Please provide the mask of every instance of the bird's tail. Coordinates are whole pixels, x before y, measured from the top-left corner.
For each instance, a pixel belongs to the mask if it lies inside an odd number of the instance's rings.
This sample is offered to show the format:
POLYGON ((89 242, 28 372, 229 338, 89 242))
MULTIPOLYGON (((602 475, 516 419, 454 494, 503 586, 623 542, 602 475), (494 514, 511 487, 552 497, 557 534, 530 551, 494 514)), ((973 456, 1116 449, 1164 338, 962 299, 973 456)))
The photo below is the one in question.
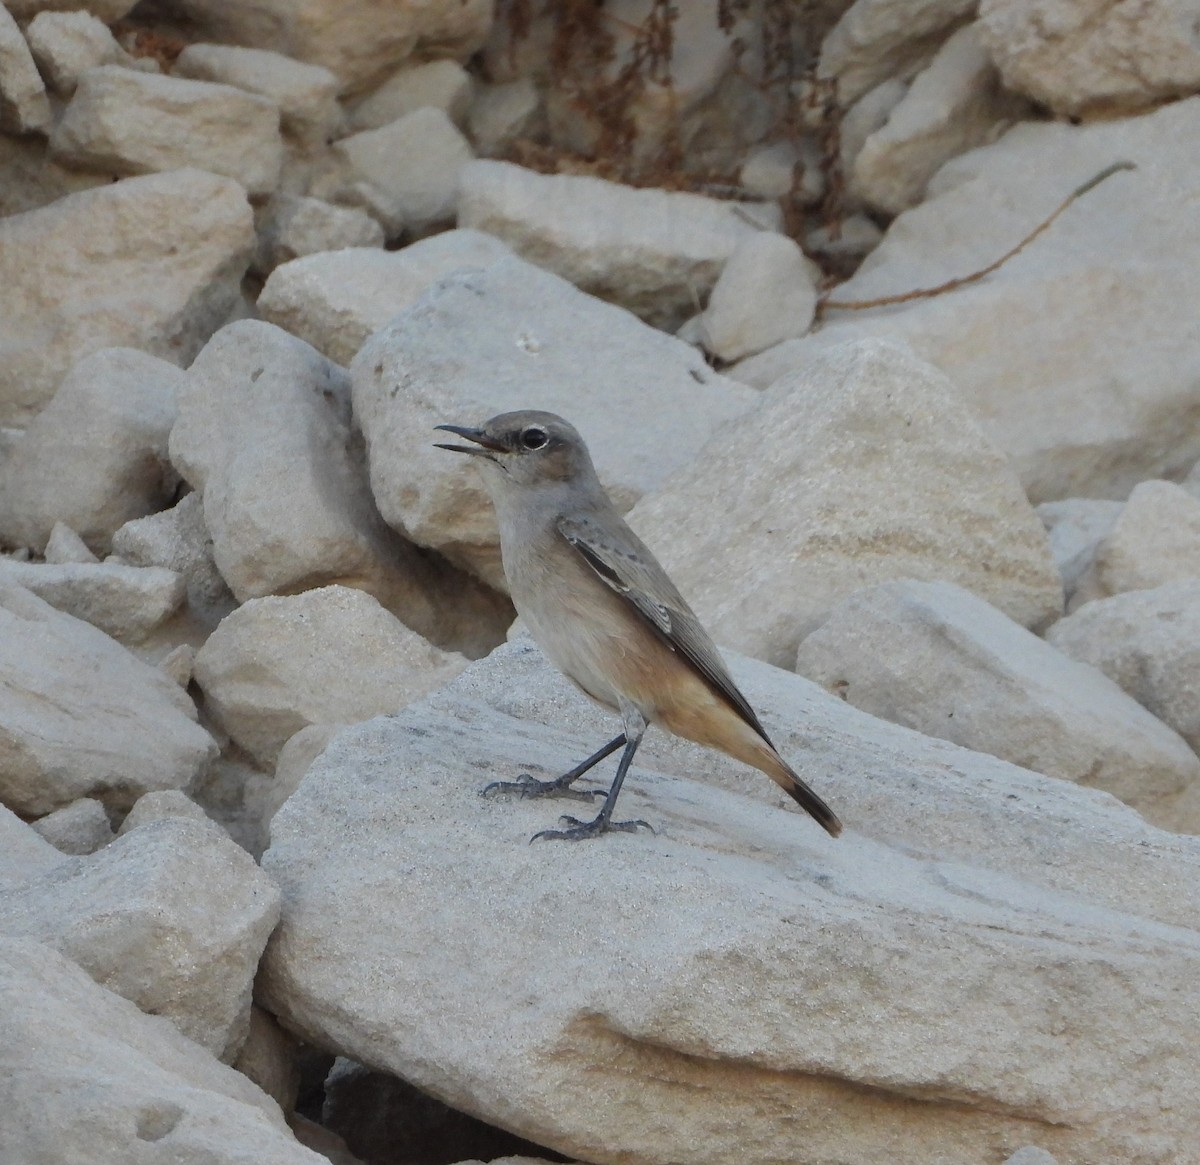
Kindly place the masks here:
POLYGON ((761 752, 763 761, 756 766, 766 773, 802 808, 833 837, 840 836, 843 827, 840 820, 819 795, 783 761, 775 750, 764 742, 761 752))

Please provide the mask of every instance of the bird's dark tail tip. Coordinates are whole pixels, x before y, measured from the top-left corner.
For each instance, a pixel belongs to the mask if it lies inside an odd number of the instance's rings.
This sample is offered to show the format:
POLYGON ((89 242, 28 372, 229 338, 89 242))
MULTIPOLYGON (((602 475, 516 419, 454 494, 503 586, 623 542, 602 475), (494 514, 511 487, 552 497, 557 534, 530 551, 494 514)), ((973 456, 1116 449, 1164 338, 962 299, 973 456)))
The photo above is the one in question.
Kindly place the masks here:
POLYGON ((833 837, 838 837, 842 832, 843 827, 839 818, 819 796, 799 777, 791 772, 792 782, 784 787, 786 792, 823 828, 833 837))

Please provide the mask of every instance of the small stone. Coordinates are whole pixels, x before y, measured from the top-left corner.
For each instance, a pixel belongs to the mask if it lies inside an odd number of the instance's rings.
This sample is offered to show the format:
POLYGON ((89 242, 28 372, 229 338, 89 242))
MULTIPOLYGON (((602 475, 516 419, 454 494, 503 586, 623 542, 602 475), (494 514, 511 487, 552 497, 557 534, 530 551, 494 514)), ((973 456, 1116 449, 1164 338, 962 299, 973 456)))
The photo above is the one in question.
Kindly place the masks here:
POLYGON ((378 222, 363 211, 352 207, 337 206, 316 198, 284 195, 276 200, 266 222, 260 230, 260 244, 255 266, 265 273, 299 257, 326 252, 340 252, 346 249, 383 248, 386 236, 378 222))
POLYGON ((526 75, 512 81, 493 85, 477 84, 470 109, 468 124, 470 135, 480 155, 487 156, 499 153, 516 140, 530 133, 541 110, 541 96, 533 77, 526 75))
POLYGON ((800 147, 787 140, 756 148, 745 161, 739 173, 739 184, 750 197, 769 200, 789 196, 793 190, 797 165, 803 167, 798 192, 803 205, 814 205, 824 196, 825 181, 820 162, 820 152, 807 137, 800 147))
POLYGON ((441 109, 422 108, 378 129, 366 130, 338 141, 333 149, 348 166, 341 198, 365 207, 379 220, 390 238, 406 233, 418 236, 433 227, 452 222, 457 212, 460 171, 474 158, 470 144, 441 109))
POLYGON ((148 792, 139 797, 125 817, 118 831, 118 836, 123 836, 132 830, 150 823, 175 818, 181 818, 198 823, 206 828, 215 827, 214 823, 197 803, 181 791, 172 789, 148 792))
POLYGON ((284 150, 279 133, 279 108, 273 101, 231 86, 144 73, 116 66, 102 66, 83 73, 68 108, 50 138, 51 154, 63 163, 119 175, 144 174, 196 166, 237 180, 251 195, 271 193, 279 182, 284 150))
POLYGON ((1200 501, 1176 483, 1155 480, 1143 482, 1134 489, 1111 531, 1096 548, 1094 568, 1097 581, 1104 594, 1111 595, 1129 591, 1159 587, 1166 583, 1188 579, 1200 579, 1200 501))
POLYGON ((91 798, 82 798, 32 822, 32 828, 62 853, 70 855, 82 855, 94 853, 113 840, 114 834, 107 812, 99 801, 91 798))
POLYGON ((248 1034, 233 1066, 275 1100, 285 1114, 290 1114, 295 1107, 301 1079, 297 1040, 282 1028, 270 1013, 257 1006, 251 1006, 248 1034))
POLYGON ((1051 550, 1063 580, 1068 609, 1072 609, 1073 603, 1081 583, 1091 573, 1097 548, 1113 529, 1126 503, 1099 499, 1074 498, 1043 503, 1035 508, 1048 532, 1051 550))
POLYGON ((89 69, 109 64, 127 63, 128 57, 104 22, 87 11, 61 11, 43 10, 36 15, 26 29, 26 36, 35 61, 49 84, 59 96, 68 97, 74 92, 80 76, 89 69))
POLYGON ((346 725, 337 723, 316 723, 302 728, 288 739, 280 751, 275 768, 274 779, 265 791, 263 803, 263 821, 269 830, 270 821, 290 796, 295 792, 307 771, 333 738, 346 725))
POLYGON ((351 130, 358 131, 381 128, 423 108, 439 109, 458 125, 463 125, 471 100, 472 78, 456 60, 443 59, 404 67, 392 75, 371 93, 351 109, 348 119, 351 130))
POLYGON ((45 546, 44 559, 49 564, 82 563, 97 563, 99 559, 71 527, 60 521, 56 521, 51 529, 50 535, 45 546))
POLYGON ((48 130, 52 120, 51 108, 45 87, 25 38, 8 8, 0 3, 0 130, 18 134, 48 130))
POLYGON ((160 669, 178 684, 182 688, 186 690, 191 681, 193 672, 196 648, 189 644, 180 644, 169 652, 159 663, 160 669))

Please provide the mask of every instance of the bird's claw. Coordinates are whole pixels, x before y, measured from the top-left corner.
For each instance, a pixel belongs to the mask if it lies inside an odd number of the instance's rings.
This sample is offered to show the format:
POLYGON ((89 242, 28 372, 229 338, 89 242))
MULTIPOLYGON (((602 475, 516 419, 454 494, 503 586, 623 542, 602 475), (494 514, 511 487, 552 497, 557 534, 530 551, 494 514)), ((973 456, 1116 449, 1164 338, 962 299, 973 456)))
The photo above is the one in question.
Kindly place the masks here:
POLYGON ((635 832, 639 827, 643 827, 656 835, 655 829, 647 822, 641 819, 626 821, 617 821, 605 820, 602 815, 591 821, 584 822, 572 816, 563 815, 558 821, 570 827, 562 830, 543 830, 530 837, 530 844, 539 839, 576 841, 600 836, 607 832, 635 832))
POLYGON ((540 781, 528 773, 521 773, 515 781, 492 781, 481 790, 481 795, 485 797, 500 794, 513 794, 522 798, 561 797, 591 802, 595 796, 604 795, 605 790, 589 790, 573 788, 570 782, 560 779, 549 781, 540 781))

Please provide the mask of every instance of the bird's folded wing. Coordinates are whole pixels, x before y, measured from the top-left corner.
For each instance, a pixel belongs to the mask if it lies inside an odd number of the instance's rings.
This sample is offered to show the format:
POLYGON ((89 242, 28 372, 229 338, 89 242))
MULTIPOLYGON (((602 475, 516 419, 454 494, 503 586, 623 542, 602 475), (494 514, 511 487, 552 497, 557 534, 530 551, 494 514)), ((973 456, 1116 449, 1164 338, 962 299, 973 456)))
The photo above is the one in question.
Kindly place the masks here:
POLYGON ((770 744, 767 735, 753 710, 733 681, 713 641, 652 554, 626 526, 614 533, 585 518, 571 518, 564 516, 557 520, 558 531, 580 554, 595 573, 607 586, 626 600, 636 612, 669 646, 690 663, 704 681, 770 744))

